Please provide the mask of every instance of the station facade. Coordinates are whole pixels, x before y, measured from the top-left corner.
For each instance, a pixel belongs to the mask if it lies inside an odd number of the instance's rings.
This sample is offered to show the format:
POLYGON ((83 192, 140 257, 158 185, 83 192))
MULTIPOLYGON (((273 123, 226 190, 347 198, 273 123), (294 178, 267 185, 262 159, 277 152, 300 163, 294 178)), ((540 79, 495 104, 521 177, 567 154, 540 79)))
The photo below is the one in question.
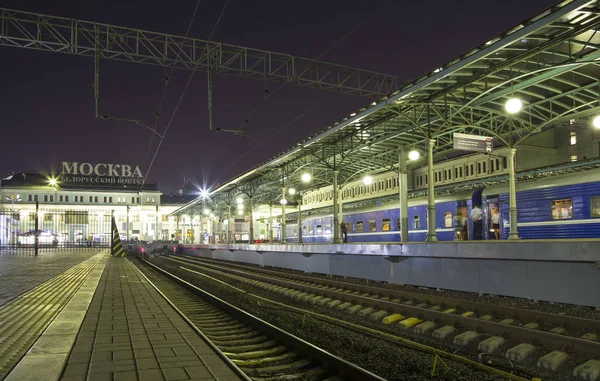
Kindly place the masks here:
POLYGON ((162 240, 176 240, 184 242, 201 241, 204 234, 208 234, 207 226, 198 218, 188 220, 167 216, 184 203, 195 197, 191 192, 181 192, 164 196, 155 184, 144 184, 140 167, 114 164, 62 162, 59 174, 13 173, 2 177, 0 184, 0 247, 25 246, 33 245, 37 230, 40 245, 108 245, 111 232, 111 217, 114 217, 122 239, 147 241, 162 240))

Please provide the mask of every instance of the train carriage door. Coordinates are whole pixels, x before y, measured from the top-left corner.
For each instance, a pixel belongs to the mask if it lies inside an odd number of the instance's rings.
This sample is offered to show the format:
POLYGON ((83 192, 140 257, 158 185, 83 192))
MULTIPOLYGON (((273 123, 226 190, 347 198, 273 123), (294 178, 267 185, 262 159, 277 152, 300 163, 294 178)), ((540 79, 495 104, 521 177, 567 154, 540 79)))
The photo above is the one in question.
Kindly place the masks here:
POLYGON ((488 196, 487 195, 485 208, 486 212, 486 228, 487 239, 491 240, 500 239, 501 237, 501 226, 502 221, 499 217, 499 204, 498 195, 488 196), (498 229, 494 225, 494 220, 498 221, 498 229), (496 230, 498 230, 498 238, 496 238, 496 230), (498 218, 493 216, 498 215, 498 218))

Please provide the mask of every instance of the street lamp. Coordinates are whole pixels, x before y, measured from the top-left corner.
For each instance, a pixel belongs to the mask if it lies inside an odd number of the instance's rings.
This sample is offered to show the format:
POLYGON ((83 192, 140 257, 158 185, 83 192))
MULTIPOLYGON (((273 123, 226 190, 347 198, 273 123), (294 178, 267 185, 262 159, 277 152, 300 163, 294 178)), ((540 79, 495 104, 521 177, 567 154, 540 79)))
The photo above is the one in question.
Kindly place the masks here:
POLYGON ((236 200, 237 204, 241 204, 243 203, 243 199, 242 197, 238 197, 236 200))
POLYGON ((286 199, 281 199, 280 202, 281 205, 286 205, 288 203, 286 199))
POLYGON ((296 190, 294 188, 290 188, 288 191, 288 192, 290 195, 294 195, 296 194, 296 190))
POLYGON ((305 173, 303 174, 302 174, 301 178, 302 182, 306 183, 310 182, 312 177, 311 176, 309 173, 305 173))

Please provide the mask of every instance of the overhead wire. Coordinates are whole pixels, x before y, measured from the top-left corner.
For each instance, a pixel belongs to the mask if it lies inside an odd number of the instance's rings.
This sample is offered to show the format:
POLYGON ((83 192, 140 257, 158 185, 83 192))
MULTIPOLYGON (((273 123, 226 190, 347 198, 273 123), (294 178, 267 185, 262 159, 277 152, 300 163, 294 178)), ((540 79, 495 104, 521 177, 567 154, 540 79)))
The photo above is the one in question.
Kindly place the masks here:
MULTIPOLYGON (((261 141, 260 140, 254 148, 253 146, 253 149, 257 147, 271 138, 275 135, 282 131, 282 130, 295 122, 313 110, 311 109, 305 111, 292 120, 287 123, 283 124, 281 127, 266 138, 261 141)), ((249 153, 252 151, 250 150, 249 150, 245 152, 235 160, 222 170, 224 171, 228 169, 243 158, 249 153)))
MULTIPOLYGON (((192 70, 187 82, 177 103, 172 115, 168 122, 164 132, 161 137, 158 145, 153 156, 139 189, 141 190, 144 185, 147 178, 150 172, 166 136, 170 128, 180 106, 183 100, 191 82, 197 70, 192 70)), ((212 37, 222 18, 228 5, 230 0, 227 0, 212 30, 209 36, 207 43, 204 48, 200 56, 201 57, 203 56, 206 50, 212 39, 212 37)))
MULTIPOLYGON (((395 0, 388 0, 387 2, 373 12, 343 36, 331 45, 315 58, 315 60, 319 60, 336 46, 350 36, 354 32, 390 4, 395 0)), ((237 130, 241 131, 244 127, 258 111, 269 98, 289 83, 283 83, 277 87, 274 91, 266 95, 245 119, 237 130)), ((219 154, 228 146, 235 137, 241 135, 233 134, 221 147, 219 154)), ((266 139, 262 141, 244 153, 243 157, 249 152, 255 149, 262 143, 275 134, 272 134, 266 139)), ((238 158, 225 168, 228 168, 241 158, 238 158)), ((282 129, 280 128, 274 133, 277 133, 282 129)), ((284 127, 288 126, 290 124, 285 124, 284 127)))
MULTIPOLYGON (((166 99, 167 91, 169 85, 178 60, 180 56, 182 49, 178 49, 176 57, 174 62, 170 69, 165 68, 165 84, 155 117, 155 122, 153 127, 154 131, 158 134, 158 126, 162 109, 163 108, 165 99, 166 99)), ((184 39, 188 37, 189 33, 194 22, 196 17, 199 6, 202 0, 198 0, 190 21, 184 36, 184 39)), ((149 153, 153 143, 154 135, 151 135, 150 141, 148 145, 145 157, 143 166, 145 167, 147 163, 149 153)))

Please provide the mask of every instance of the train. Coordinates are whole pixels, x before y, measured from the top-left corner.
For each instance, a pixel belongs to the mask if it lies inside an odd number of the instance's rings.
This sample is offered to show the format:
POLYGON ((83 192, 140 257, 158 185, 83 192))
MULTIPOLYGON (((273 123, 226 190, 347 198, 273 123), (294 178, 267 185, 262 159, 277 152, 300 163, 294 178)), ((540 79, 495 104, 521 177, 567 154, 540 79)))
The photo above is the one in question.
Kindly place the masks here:
MULTIPOLYGON (((521 239, 592 238, 600 238, 600 169, 595 169, 517 182, 518 233, 521 239)), ((483 214, 483 239, 496 239, 492 226, 492 215, 496 210, 499 214, 499 239, 507 239, 509 234, 509 206, 508 184, 479 188, 473 191, 453 193, 435 197, 436 213, 436 234, 439 241, 455 240, 454 216, 459 213, 466 217, 469 216, 474 205, 480 204, 483 214)), ((353 208, 343 212, 343 220, 347 227, 348 243, 373 242, 400 242, 399 215, 399 201, 358 208, 353 208)), ((330 211, 326 214, 317 212, 306 216, 304 210, 302 221, 302 237, 304 243, 331 243, 333 236, 333 218, 330 211)), ((428 227, 427 208, 427 195, 420 197, 410 198, 408 208, 409 233, 408 241, 414 242, 425 241, 428 227)), ((291 221, 286 226, 287 242, 298 242, 298 222, 291 221)), ((473 239, 473 224, 469 217, 466 238, 473 239)))

